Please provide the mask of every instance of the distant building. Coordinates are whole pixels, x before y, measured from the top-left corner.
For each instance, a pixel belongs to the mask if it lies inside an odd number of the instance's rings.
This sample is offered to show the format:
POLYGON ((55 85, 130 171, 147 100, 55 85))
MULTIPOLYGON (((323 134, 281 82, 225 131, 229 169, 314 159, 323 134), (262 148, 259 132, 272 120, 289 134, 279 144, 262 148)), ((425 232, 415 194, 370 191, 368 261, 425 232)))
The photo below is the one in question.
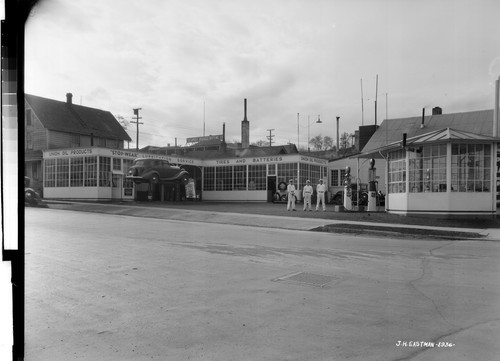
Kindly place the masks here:
MULTIPOLYGON (((43 152, 49 150, 64 149, 69 150, 84 147, 98 147, 116 149, 124 149, 124 141, 130 141, 131 139, 113 115, 108 111, 77 105, 72 102, 72 94, 68 93, 64 102, 27 94, 25 96, 25 175, 32 179, 32 186, 41 191, 44 174, 42 165, 43 159, 43 152)), ((69 174, 69 162, 61 161, 53 164, 54 173, 45 174, 45 177, 63 177, 63 174, 69 174)), ((99 159, 95 159, 95 166, 100 167, 99 159)), ((87 167, 84 159, 82 161, 81 167, 87 167)))

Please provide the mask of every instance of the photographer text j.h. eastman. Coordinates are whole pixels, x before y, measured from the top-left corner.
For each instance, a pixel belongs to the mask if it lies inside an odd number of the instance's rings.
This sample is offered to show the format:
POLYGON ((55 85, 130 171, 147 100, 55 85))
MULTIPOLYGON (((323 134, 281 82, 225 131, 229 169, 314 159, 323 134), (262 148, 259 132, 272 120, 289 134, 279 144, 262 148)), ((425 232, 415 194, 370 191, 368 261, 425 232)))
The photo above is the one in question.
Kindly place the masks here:
POLYGON ((413 341, 402 341, 398 340, 396 343, 397 348, 398 347, 429 347, 427 348, 442 347, 444 348, 449 347, 454 347, 455 345, 454 343, 448 342, 435 342, 413 341))

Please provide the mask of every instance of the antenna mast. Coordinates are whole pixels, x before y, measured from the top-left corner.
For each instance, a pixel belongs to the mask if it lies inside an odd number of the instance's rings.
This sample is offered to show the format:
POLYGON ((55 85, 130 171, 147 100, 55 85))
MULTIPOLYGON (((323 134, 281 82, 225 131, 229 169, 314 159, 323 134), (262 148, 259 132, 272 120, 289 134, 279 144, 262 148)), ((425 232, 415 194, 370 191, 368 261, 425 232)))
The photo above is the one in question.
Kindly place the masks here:
POLYGON ((361 81, 361 100, 362 116, 362 125, 364 125, 364 108, 363 93, 363 89, 362 78, 361 81))
POLYGON ((375 106, 375 125, 377 125, 377 104, 378 88, 378 73, 376 76, 376 89, 375 106))

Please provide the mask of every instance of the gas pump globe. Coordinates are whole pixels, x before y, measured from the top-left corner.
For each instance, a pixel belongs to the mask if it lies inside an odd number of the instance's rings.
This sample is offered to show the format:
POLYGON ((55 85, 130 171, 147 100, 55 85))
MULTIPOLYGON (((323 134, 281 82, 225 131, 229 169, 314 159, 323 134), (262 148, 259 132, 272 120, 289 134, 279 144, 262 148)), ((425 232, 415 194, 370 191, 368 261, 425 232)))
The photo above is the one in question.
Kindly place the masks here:
POLYGON ((346 173, 344 179, 344 196, 343 203, 344 209, 348 210, 352 210, 352 196, 351 177, 350 172, 351 170, 349 166, 346 166, 346 173))
POLYGON ((367 211, 376 211, 377 209, 377 197, 376 176, 375 159, 371 158, 369 162, 370 166, 368 174, 369 181, 368 184, 368 194, 369 192, 367 211))

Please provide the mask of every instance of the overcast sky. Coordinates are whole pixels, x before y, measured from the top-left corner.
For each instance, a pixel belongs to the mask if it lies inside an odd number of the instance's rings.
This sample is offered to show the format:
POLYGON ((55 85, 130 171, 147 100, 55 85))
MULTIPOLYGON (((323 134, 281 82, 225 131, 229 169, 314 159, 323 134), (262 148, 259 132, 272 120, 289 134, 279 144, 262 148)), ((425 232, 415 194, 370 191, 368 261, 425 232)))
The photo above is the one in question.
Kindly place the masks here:
MULTIPOLYGON (((248 99, 247 117, 250 122, 250 143, 265 139, 273 128, 274 144, 295 143, 305 147, 309 129, 311 137, 320 134, 336 138, 335 117, 340 116, 340 132, 353 132, 361 125, 375 124, 375 99, 377 99, 377 124, 386 118, 421 116, 423 106, 429 115, 433 106, 441 106, 445 113, 490 109, 494 106, 494 82, 500 74, 500 0, 160 0, 41 0, 30 16, 26 26, 26 93, 63 101, 71 91, 74 103, 110 111, 114 115, 133 120, 133 108, 142 107, 139 146, 152 145, 185 144, 187 137, 221 134, 225 122, 227 141, 240 141, 244 98, 248 99), (319 114, 323 124, 314 123, 319 114)), ((135 148, 135 125, 131 124, 128 132, 135 148)))

